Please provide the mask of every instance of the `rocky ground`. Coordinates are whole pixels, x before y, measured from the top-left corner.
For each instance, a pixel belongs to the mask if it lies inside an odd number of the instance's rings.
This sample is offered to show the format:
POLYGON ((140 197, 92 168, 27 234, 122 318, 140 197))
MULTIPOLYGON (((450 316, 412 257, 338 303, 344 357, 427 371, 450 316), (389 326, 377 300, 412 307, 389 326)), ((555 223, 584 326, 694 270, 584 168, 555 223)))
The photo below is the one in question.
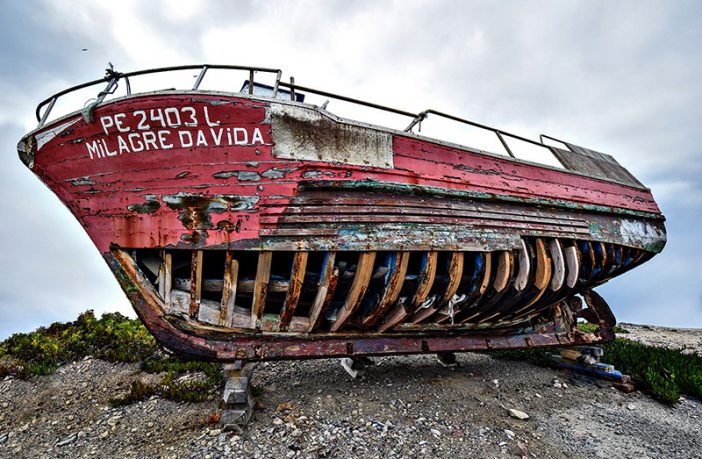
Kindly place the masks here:
MULTIPOLYGON (((638 392, 624 394, 601 381, 517 362, 496 360, 481 354, 460 354, 457 369, 440 367, 432 356, 383 357, 359 379, 350 379, 336 360, 263 363, 254 371, 254 384, 262 390, 251 424, 243 433, 222 433, 209 420, 217 410, 217 400, 197 404, 177 403, 156 398, 121 408, 109 408, 108 399, 125 393, 134 378, 159 378, 141 373, 137 365, 113 364, 91 358, 61 367, 56 374, 24 381, 8 378, 0 382, 0 457, 71 457, 175 458, 260 457, 486 457, 601 457, 702 458, 702 403, 685 397, 674 407, 668 407, 638 392), (528 414, 528 420, 510 416, 510 408, 528 414)), ((649 339, 648 330, 626 325, 634 339, 649 339)), ((700 334, 682 339, 693 349, 702 350, 700 334)), ((669 332, 677 336, 686 332, 669 332)))

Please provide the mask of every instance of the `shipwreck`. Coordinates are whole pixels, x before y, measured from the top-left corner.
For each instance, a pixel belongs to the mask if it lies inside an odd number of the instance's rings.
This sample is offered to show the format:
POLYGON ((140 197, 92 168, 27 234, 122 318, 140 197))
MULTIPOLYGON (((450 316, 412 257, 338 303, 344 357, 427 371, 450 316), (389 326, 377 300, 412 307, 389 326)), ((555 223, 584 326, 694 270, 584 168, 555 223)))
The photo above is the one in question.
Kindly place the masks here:
POLYGON ((650 191, 611 156, 544 135, 537 141, 437 111, 407 112, 283 81, 279 69, 216 65, 198 65, 119 73, 109 69, 105 77, 59 92, 39 104, 36 112, 39 125, 18 142, 19 157, 78 219, 113 272, 143 322, 163 346, 197 358, 229 362, 262 360, 446 352, 594 343, 612 338, 615 317, 594 288, 650 259, 665 247, 664 219, 650 191), (490 151, 424 136, 416 130, 422 120, 441 117, 491 135, 499 148, 490 151), (325 104, 304 103, 312 95, 407 117, 406 128, 395 129, 338 117, 325 104), (187 71, 190 87, 138 93, 130 89, 141 76, 187 71), (86 107, 52 119, 57 101, 99 84, 105 86, 86 107), (244 73, 245 84, 238 92, 230 88, 202 89, 212 71, 244 73), (578 319, 599 326, 592 334, 578 330, 578 319))

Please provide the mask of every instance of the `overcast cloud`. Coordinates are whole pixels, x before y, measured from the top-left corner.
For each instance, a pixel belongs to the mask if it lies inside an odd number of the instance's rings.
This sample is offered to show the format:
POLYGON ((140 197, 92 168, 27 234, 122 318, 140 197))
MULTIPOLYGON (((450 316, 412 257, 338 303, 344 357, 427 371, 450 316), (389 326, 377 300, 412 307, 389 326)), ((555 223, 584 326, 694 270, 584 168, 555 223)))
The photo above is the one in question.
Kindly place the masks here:
MULTIPOLYGON (((413 111, 433 107, 534 138, 543 132, 612 154, 652 190, 668 220, 669 242, 663 253, 647 264, 600 288, 621 321, 702 328, 702 245, 699 228, 702 214, 702 157, 699 135, 702 124, 702 26, 702 2, 590 1, 512 2, 412 1, 302 1, 250 2, 182 1, 49 1, 2 2, 0 18, 0 140, 4 154, 0 158, 0 209, 4 223, 0 228, 0 338, 59 320, 70 320, 87 308, 133 314, 126 299, 85 232, 62 205, 16 158, 16 142, 36 125, 33 116, 36 103, 66 87, 100 77, 109 60, 121 71, 191 63, 243 64, 282 68, 286 76, 295 75, 296 82, 413 111)), ((404 128, 405 119, 372 120, 404 128)), ((423 125, 424 134, 432 134, 432 120, 423 125)), ((165 79, 160 87, 174 86, 165 79)))

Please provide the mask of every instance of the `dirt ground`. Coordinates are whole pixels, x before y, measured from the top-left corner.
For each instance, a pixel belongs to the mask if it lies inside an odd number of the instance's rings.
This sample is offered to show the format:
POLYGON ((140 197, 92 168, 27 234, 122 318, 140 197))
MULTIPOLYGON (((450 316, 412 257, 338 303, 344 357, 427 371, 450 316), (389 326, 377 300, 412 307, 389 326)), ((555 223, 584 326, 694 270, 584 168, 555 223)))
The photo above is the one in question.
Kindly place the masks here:
MULTIPOLYGON (((150 458, 285 457, 315 458, 320 457, 434 457, 645 458, 702 457, 702 403, 683 397, 675 407, 668 407, 639 392, 625 394, 598 380, 517 362, 495 360, 482 354, 459 354, 459 366, 453 370, 438 365, 432 355, 379 358, 358 380, 348 377, 337 360, 261 363, 254 373, 254 384, 263 390, 250 425, 240 434, 221 432, 207 420, 217 411, 217 400, 194 404, 170 402, 157 397, 125 407, 109 408, 108 398, 124 394, 133 379, 157 376, 141 374, 136 364, 112 364, 91 358, 61 367, 56 374, 24 381, 8 378, 0 382, 0 458, 31 457, 73 458, 92 457, 150 458), (521 410, 530 417, 524 421, 510 416, 509 409, 521 410)), ((699 331, 665 331, 698 352, 702 349, 699 331)), ((640 326, 624 325, 633 332, 625 337, 652 341, 665 339, 640 326)))

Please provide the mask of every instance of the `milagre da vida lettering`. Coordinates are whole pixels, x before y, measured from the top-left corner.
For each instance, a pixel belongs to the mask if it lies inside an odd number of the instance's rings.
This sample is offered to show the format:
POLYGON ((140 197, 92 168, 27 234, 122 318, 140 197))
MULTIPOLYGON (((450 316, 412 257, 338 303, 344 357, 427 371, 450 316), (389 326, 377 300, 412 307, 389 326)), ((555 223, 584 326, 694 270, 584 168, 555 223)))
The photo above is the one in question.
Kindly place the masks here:
POLYGON ((115 141, 108 142, 104 139, 95 140, 86 144, 90 159, 97 159, 138 152, 197 147, 245 145, 264 145, 264 140, 261 131, 258 127, 220 127, 221 122, 210 117, 207 106, 202 106, 199 110, 194 107, 187 106, 178 108, 174 107, 145 110, 101 116, 100 122, 105 135, 117 133, 115 141))

